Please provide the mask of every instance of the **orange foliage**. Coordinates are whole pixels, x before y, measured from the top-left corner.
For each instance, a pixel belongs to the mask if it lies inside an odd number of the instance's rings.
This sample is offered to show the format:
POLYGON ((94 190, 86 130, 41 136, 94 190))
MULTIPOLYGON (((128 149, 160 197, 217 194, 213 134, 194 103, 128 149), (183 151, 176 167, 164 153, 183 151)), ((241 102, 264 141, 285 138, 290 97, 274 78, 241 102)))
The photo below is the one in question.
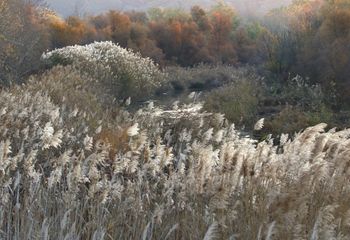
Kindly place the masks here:
POLYGON ((155 21, 149 21, 144 13, 132 12, 126 13, 113 11, 103 14, 82 19, 77 17, 70 17, 66 20, 58 19, 51 19, 49 26, 53 48, 76 44, 83 44, 95 41, 106 40, 110 40, 124 47, 128 47, 140 52, 144 56, 153 58, 159 63, 164 64, 164 57, 167 63, 173 63, 185 66, 189 66, 204 62, 208 63, 215 62, 221 62, 232 63, 236 62, 235 45, 231 37, 235 27, 234 14, 232 10, 227 8, 218 8, 213 13, 208 13, 199 7, 194 7, 191 11, 191 15, 182 14, 169 18, 158 19, 155 21))
POLYGON ((183 66, 191 66, 201 63, 216 63, 220 62, 232 64, 241 63, 257 64, 262 63, 271 71, 286 77, 289 73, 300 74, 310 77, 313 81, 325 84, 335 82, 340 93, 350 88, 350 84, 348 79, 350 66, 349 48, 350 36, 350 5, 348 0, 316 0, 312 1, 295 1, 291 6, 271 12, 267 19, 271 22, 250 22, 238 23, 235 11, 227 5, 220 3, 209 12, 198 6, 194 6, 189 13, 178 11, 161 11, 157 14, 150 15, 152 20, 148 19, 148 14, 141 12, 123 12, 111 11, 107 13, 82 19, 77 17, 71 17, 65 20, 54 18, 49 21, 49 26, 52 42, 52 47, 62 47, 67 45, 88 43, 98 40, 109 40, 139 52, 146 57, 150 57, 162 65, 169 64, 177 64, 183 66))
POLYGON ((85 44, 90 42, 95 39, 97 34, 96 30, 85 21, 76 17, 70 17, 65 21, 58 18, 52 19, 49 25, 50 29, 52 45, 53 48, 77 44, 85 44))
POLYGON ((110 11, 107 15, 107 17, 109 21, 109 27, 111 34, 111 38, 114 42, 118 42, 122 47, 127 47, 131 29, 131 22, 129 16, 125 15, 125 14, 114 11, 110 11))
POLYGON ((234 42, 230 39, 234 29, 233 20, 233 16, 219 11, 213 11, 211 18, 211 38, 210 40, 213 53, 216 53, 216 61, 223 62, 235 63, 236 59, 236 55, 233 43, 234 42))

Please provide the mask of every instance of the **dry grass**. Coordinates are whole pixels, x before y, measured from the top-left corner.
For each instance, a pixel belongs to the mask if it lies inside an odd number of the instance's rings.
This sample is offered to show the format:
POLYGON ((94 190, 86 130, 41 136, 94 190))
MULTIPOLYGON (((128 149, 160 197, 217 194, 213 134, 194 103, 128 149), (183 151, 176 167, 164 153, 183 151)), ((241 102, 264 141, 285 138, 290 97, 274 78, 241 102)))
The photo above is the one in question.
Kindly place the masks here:
MULTIPOLYGON (((308 128, 294 136, 282 135, 277 146, 269 136, 262 143, 242 134, 220 114, 201 112, 199 105, 184 105, 165 110, 151 104, 133 113, 109 103, 106 107, 109 97, 103 95, 103 85, 99 84, 70 67, 56 67, 44 75, 32 78, 28 84, 0 92, 0 239, 181 239, 350 239, 350 130, 325 130, 327 124, 321 124, 308 128)), ((264 127, 261 121, 255 129, 264 127)))
POLYGON ((349 160, 350 130, 324 132, 325 125, 321 124, 307 129, 291 138, 282 135, 279 147, 271 139, 258 143, 247 137, 242 136, 220 116, 190 112, 177 118, 160 109, 148 107, 134 114, 121 114, 118 120, 121 124, 119 130, 108 132, 88 128, 87 117, 82 111, 73 115, 69 108, 51 102, 50 97, 40 91, 35 94, 27 86, 1 92, 0 131, 0 238, 7 239, 230 239, 349 239, 350 233, 349 160), (136 135, 128 136, 128 127, 138 122, 140 128, 136 135))

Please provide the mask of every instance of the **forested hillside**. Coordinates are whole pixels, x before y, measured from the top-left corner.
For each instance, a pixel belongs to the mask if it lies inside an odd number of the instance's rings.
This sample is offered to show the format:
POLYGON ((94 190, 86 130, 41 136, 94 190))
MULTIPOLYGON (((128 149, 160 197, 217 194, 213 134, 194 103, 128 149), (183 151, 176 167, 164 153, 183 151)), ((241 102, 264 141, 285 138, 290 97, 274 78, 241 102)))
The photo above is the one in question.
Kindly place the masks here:
POLYGON ((350 233, 350 151, 350 0, 295 1, 287 6, 268 11, 259 17, 248 16, 230 5, 220 2, 208 8, 203 1, 187 9, 153 8, 142 11, 112 10, 95 15, 61 17, 42 1, 0 0, 0 239, 107 239, 266 239, 350 239, 350 233))

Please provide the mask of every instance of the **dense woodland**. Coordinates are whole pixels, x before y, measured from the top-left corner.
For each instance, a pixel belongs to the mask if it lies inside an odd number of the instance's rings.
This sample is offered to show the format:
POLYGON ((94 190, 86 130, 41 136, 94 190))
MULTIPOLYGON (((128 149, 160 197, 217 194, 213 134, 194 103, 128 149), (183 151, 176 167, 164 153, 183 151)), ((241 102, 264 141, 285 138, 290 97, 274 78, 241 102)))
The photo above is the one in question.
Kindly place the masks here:
POLYGON ((195 6, 188 10, 155 8, 144 12, 112 10, 99 15, 61 17, 49 9, 44 1, 0 0, 0 239, 140 239, 144 240, 159 239, 312 239, 349 239, 350 235, 350 132, 349 128, 350 110, 350 0, 299 0, 286 7, 275 9, 260 17, 241 15, 230 5, 220 2, 210 8, 195 6))

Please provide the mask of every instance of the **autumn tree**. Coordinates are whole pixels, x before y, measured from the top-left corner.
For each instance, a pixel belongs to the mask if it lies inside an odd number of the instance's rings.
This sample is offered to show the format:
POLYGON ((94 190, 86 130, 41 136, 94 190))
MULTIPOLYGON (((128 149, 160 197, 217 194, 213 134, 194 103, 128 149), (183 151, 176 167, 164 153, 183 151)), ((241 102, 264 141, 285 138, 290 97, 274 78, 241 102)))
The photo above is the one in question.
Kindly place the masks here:
POLYGON ((151 22, 150 26, 153 38, 157 41, 157 44, 164 52, 168 61, 177 63, 183 66, 189 66, 203 62, 209 62, 211 61, 209 52, 207 50, 207 43, 204 34, 200 31, 198 26, 195 22, 191 20, 181 19, 170 19, 170 20, 159 22, 151 22))
POLYGON ((209 18, 207 13, 204 9, 199 6, 193 6, 191 9, 191 15, 193 20, 197 25, 200 31, 204 32, 208 32, 211 30, 211 26, 209 18))
POLYGON ((128 43, 128 47, 134 50, 135 51, 140 52, 142 56, 151 58, 156 62, 162 65, 163 65, 164 56, 163 52, 157 45, 156 41, 150 37, 150 31, 148 26, 143 23, 143 21, 137 21, 132 23, 130 31, 130 37, 128 43))
POLYGON ((128 15, 115 11, 110 11, 107 15, 109 22, 109 26, 111 34, 111 38, 113 42, 118 43, 123 47, 127 47, 130 35, 131 27, 132 24, 130 19, 128 15))
POLYGON ((237 53, 238 61, 242 63, 259 64, 262 62, 267 61, 268 52, 270 48, 271 39, 267 39, 268 35, 268 30, 264 27, 257 21, 253 21, 245 24, 239 27, 234 33, 234 41, 237 49, 237 53), (266 46, 262 46, 263 43, 266 46))
POLYGON ((57 48, 66 46, 70 45, 81 44, 85 44, 90 43, 97 39, 97 33, 94 27, 85 20, 75 16, 71 16, 65 20, 58 18, 52 18, 50 22, 50 30, 51 36, 52 48, 57 48))
POLYGON ((133 22, 143 23, 144 24, 148 24, 146 23, 150 20, 149 19, 146 12, 132 11, 130 11, 125 13, 127 16, 128 14, 129 19, 133 22))
POLYGON ((234 9, 225 4, 221 3, 217 5, 217 6, 213 8, 210 14, 210 23, 211 27, 210 38, 210 44, 211 50, 215 57, 216 61, 221 62, 232 63, 236 63, 236 51, 234 45, 232 41, 232 33, 237 28, 238 22, 236 14, 234 9))
POLYGON ((46 35, 43 30, 43 27, 40 20, 40 15, 35 5, 23 0, 1 0, 0 3, 0 84, 10 85, 9 84, 23 81, 25 77, 37 69, 40 65, 40 55, 47 47, 46 35))
POLYGON ((312 36, 301 56, 301 60, 306 66, 305 72, 309 70, 313 79, 317 79, 319 81, 325 86, 335 85, 334 86, 339 94, 339 99, 338 104, 350 106, 350 52, 350 5, 349 1, 330 1, 322 8, 320 20, 321 23, 315 34, 312 36))

